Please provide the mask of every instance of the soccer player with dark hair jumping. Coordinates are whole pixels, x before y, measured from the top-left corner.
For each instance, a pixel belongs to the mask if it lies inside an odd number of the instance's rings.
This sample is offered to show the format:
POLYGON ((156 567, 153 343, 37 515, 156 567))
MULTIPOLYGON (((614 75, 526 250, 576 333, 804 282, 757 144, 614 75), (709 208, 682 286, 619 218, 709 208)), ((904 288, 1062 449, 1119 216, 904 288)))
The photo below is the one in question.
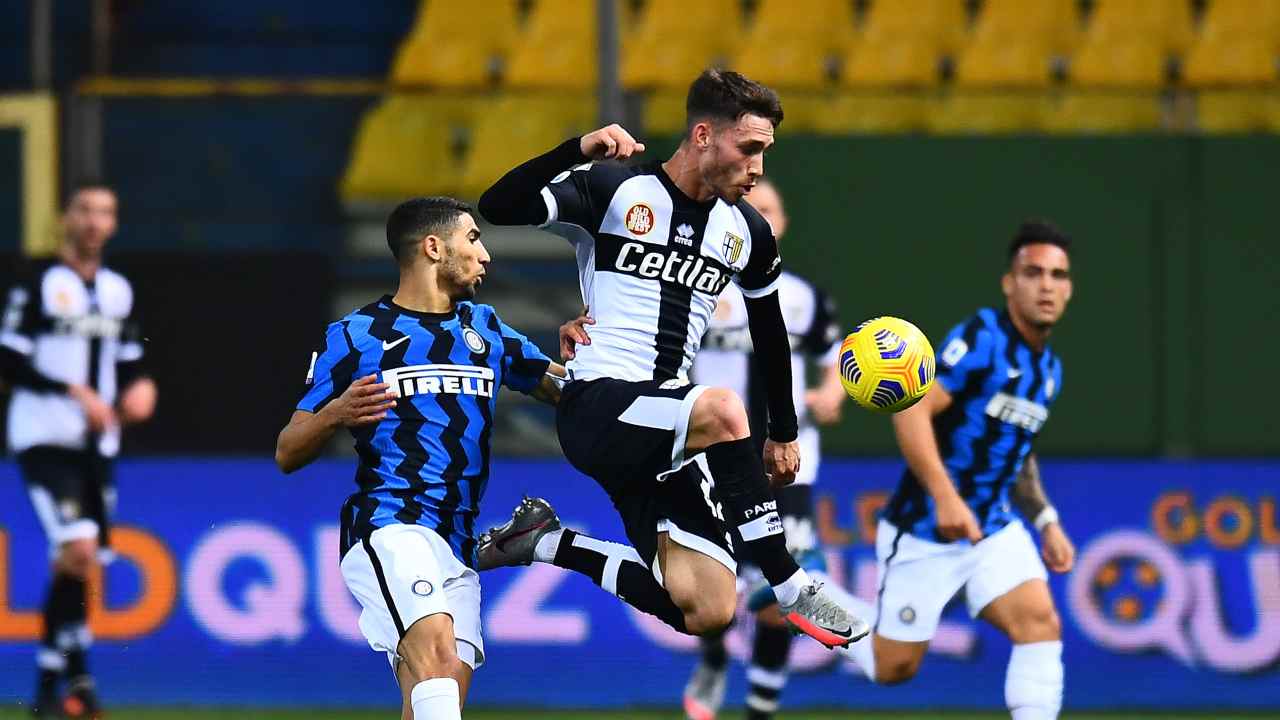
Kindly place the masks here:
POLYGON ((400 269, 399 288, 330 325, 321 352, 314 354, 307 376, 309 388, 277 441, 276 462, 287 473, 312 462, 337 430, 347 427, 355 441, 358 488, 341 510, 341 572, 348 587, 363 606, 359 626, 373 649, 387 653, 401 688, 403 720, 459 719, 472 674, 485 660, 480 625, 480 587, 476 570, 476 517, 489 475, 489 441, 498 389, 503 385, 554 405, 564 373, 523 336, 502 322, 492 307, 472 302, 490 260, 469 206, 448 197, 407 200, 389 215, 386 238, 400 269))
POLYGON ((110 561, 109 530, 116 499, 111 465, 119 450, 122 426, 147 420, 154 413, 157 391, 143 364, 144 348, 132 286, 125 277, 103 266, 103 251, 118 228, 118 197, 108 184, 96 180, 80 182, 71 190, 62 218, 64 241, 55 259, 35 263, 11 290, 0 330, 0 376, 14 389, 8 416, 8 442, 25 477, 31 500, 53 551, 52 578, 43 610, 43 635, 36 659, 39 670, 37 694, 30 710, 38 717, 100 717, 101 710, 86 658, 92 639, 87 623, 87 580, 101 561, 110 561), (59 679, 68 679, 67 698, 59 696, 59 679))
POLYGON ((787 552, 782 522, 771 486, 792 483, 801 462, 792 389, 790 345, 777 294, 781 265, 772 229, 743 198, 763 174, 763 157, 784 114, 775 92, 732 71, 707 70, 692 83, 687 98, 687 130, 681 145, 666 162, 626 166, 616 163, 644 150, 645 146, 616 124, 570 140, 510 171, 480 197, 480 213, 498 225, 541 225, 567 238, 575 248, 584 303, 594 316, 591 345, 582 347, 568 365, 572 375, 557 411, 557 432, 568 461, 604 487, 619 512, 631 546, 607 542, 562 527, 546 501, 526 501, 506 525, 489 533, 480 550, 481 567, 546 562, 585 574, 604 589, 684 633, 720 633, 732 620, 736 605, 736 557, 739 552, 758 566, 777 595, 787 623, 832 648, 864 637, 869 628, 830 599, 787 552), (753 443, 746 408, 736 392, 689 383, 688 372, 718 298, 730 282, 736 283, 745 299, 749 330, 767 385, 769 429, 762 455, 753 443))
POLYGON ((1014 720, 1052 720, 1060 710, 1064 678, 1060 623, 1047 582, 1046 567, 1061 574, 1072 569, 1075 551, 1044 491, 1032 445, 1062 388, 1062 364, 1047 342, 1071 298, 1070 239, 1051 224, 1036 221, 1023 224, 1009 245, 1007 267, 1001 279, 1005 308, 984 308, 951 330, 941 346, 936 384, 918 404, 893 416, 894 428, 908 468, 881 516, 876 539, 879 573, 878 606, 864 611, 876 619, 872 642, 857 644, 847 652, 873 682, 901 684, 916 674, 946 604, 963 588, 969 612, 995 626, 1014 642, 1005 680, 1005 700, 1014 720), (1013 512, 1015 507, 1040 533, 1042 561, 1030 534, 1013 512))

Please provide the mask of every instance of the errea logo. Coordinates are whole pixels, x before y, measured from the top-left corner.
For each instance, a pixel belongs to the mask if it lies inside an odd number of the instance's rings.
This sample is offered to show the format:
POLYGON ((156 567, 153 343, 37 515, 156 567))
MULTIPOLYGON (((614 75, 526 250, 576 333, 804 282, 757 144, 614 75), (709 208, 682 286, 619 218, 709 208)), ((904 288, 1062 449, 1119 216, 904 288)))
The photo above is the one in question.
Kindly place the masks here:
POLYGON ((495 373, 492 368, 459 365, 431 364, 408 366, 382 371, 382 381, 395 388, 401 397, 425 394, 442 394, 465 395, 489 398, 493 397, 495 373))
POLYGON ((683 223, 676 228, 676 242, 687 246, 691 246, 694 233, 694 229, 687 223, 683 223))

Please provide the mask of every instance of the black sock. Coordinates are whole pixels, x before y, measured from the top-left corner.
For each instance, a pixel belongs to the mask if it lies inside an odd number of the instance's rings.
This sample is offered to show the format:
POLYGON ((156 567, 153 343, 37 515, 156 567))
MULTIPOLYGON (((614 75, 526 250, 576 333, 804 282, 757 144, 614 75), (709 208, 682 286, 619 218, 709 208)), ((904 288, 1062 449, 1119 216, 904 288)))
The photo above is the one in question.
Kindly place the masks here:
POLYGON ((760 569, 771 586, 779 586, 790 578, 800 569, 787 551, 784 533, 776 502, 768 486, 762 460, 750 438, 714 444, 706 449, 707 460, 718 495, 725 507, 727 524, 736 528, 745 546, 747 558, 760 569))
POLYGON ((728 663, 728 656, 725 644, 725 636, 729 628, 727 627, 719 632, 707 634, 700 637, 701 658, 703 665, 717 671, 725 668, 728 663))
POLYGON ((639 610, 655 616, 679 632, 688 634, 683 613, 673 602, 666 590, 657 583, 650 569, 644 566, 633 548, 613 542, 603 541, 566 529, 561 537, 554 560, 556 566, 586 575, 596 584, 639 610))
POLYGON ((752 660, 748 672, 749 691, 747 701, 747 719, 752 720, 766 720, 773 717, 777 710, 781 693, 787 679, 787 662, 792 640, 792 636, 789 630, 757 623, 754 638, 752 660))
POLYGON ((67 622, 63 629, 69 632, 63 649, 67 656, 66 676, 72 680, 88 675, 86 652, 88 641, 87 618, 87 581, 82 578, 71 577, 68 583, 68 608, 67 622))
POLYGON ((66 654, 59 641, 69 627, 73 626, 77 617, 84 617, 82 604, 84 581, 64 573, 55 573, 51 581, 42 611, 43 629, 41 645, 37 653, 37 664, 39 669, 37 693, 41 695, 51 693, 56 689, 57 681, 67 668, 66 654))

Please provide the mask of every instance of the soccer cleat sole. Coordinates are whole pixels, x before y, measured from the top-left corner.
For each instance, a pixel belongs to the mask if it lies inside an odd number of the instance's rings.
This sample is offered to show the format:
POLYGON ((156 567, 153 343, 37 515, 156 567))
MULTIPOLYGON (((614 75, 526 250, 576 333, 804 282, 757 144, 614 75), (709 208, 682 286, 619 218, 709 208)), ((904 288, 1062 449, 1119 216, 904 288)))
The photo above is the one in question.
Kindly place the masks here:
POLYGON ((785 616, 786 621, 797 634, 803 634, 812 638, 829 649, 840 647, 846 648, 851 644, 867 636, 871 630, 867 626, 859 633, 854 633, 848 636, 844 636, 818 627, 797 613, 790 613, 785 616))
POLYGON ((687 696, 683 698, 683 705, 687 720, 715 720, 717 713, 699 703, 693 698, 687 696))

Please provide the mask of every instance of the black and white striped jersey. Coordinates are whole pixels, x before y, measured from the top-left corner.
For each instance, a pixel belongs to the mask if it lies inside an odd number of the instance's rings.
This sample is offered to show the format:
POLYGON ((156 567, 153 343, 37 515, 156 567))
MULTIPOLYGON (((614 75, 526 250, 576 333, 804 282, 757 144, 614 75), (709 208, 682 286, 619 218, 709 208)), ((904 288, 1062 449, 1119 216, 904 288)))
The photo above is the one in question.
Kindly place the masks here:
MULTIPOLYGON (((0 330, 0 346, 27 357, 35 371, 58 383, 86 385, 96 390, 105 403, 114 404, 118 393, 118 363, 136 363, 142 358, 143 348, 136 318, 132 285, 120 274, 102 267, 88 283, 67 266, 59 262, 43 262, 36 264, 10 291, 0 330)), ((13 389, 7 424, 9 448, 16 453, 38 445, 88 450, 91 439, 86 419, 80 405, 65 393, 19 385, 13 389)), ((108 458, 118 453, 120 428, 111 428, 94 438, 97 451, 108 458)))
MULTIPOLYGON (((792 393, 799 423, 802 464, 795 483, 811 484, 816 477, 820 451, 818 431, 808 417, 804 397, 808 387, 807 366, 811 361, 832 366, 836 361, 842 337, 833 300, 806 280, 790 272, 783 272, 777 281, 777 290, 791 348, 792 393)), ((753 434, 763 443, 767 417, 767 388, 762 369, 755 358, 748 323, 747 309, 742 294, 731 287, 720 298, 715 308, 702 342, 702 347, 691 368, 692 382, 727 388, 737 393, 747 407, 753 434)))
POLYGON ((592 344, 578 347, 569 367, 578 379, 607 377, 631 381, 685 379, 720 295, 732 281, 748 298, 764 297, 774 292, 782 269, 776 243, 768 223, 744 200, 731 205, 719 199, 698 203, 681 192, 657 162, 629 167, 611 163, 583 164, 559 174, 541 191, 547 210, 546 228, 567 238, 575 247, 582 296, 597 324, 591 327, 592 344))

